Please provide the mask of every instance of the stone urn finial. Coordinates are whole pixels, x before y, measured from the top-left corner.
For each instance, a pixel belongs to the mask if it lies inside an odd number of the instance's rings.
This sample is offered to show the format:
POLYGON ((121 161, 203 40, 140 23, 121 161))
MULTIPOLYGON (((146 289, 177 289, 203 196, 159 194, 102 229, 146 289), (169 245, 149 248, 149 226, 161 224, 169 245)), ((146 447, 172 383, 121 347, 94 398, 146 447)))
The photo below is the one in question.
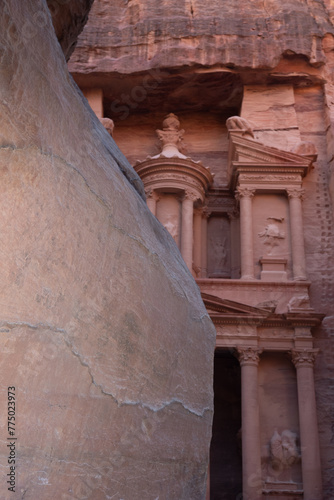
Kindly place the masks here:
POLYGON ((175 114, 171 113, 164 118, 163 125, 163 130, 156 130, 159 139, 162 144, 162 150, 161 155, 168 158, 177 157, 185 159, 186 157, 180 151, 181 146, 184 132, 184 129, 180 130, 180 122, 178 118, 175 114))

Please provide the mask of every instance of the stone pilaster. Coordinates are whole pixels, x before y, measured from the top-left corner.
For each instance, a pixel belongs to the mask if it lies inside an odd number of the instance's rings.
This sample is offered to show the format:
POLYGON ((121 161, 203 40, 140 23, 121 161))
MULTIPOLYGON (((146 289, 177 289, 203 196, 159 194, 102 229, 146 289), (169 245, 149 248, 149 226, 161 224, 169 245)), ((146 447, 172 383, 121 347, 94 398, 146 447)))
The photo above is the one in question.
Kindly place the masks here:
POLYGON ((304 500, 320 500, 323 498, 322 493, 322 486, 318 428, 316 406, 313 365, 318 350, 314 349, 293 349, 291 352, 292 356, 292 360, 296 368, 297 374, 298 398, 300 432, 302 463, 302 469, 304 496, 304 500))
POLYGON ((254 279, 253 233, 252 212, 252 199, 255 193, 255 189, 242 186, 238 186, 236 196, 238 197, 240 205, 240 228, 241 250, 241 279, 250 280, 254 279))
POLYGON ((193 252, 193 213, 194 209, 193 206, 194 202, 198 197, 194 193, 186 191, 182 203, 182 208, 181 249, 181 253, 184 260, 190 272, 192 272, 193 252))
POLYGON ((260 500, 262 496, 261 461, 260 430, 258 390, 258 369, 259 357, 262 351, 256 347, 237 347, 239 361, 241 366, 242 417, 242 465, 243 487, 243 498, 251 500, 260 500))
POLYGON ((147 204, 148 207, 154 216, 156 216, 156 207, 157 203, 159 200, 159 195, 154 190, 150 189, 145 191, 147 204))
POLYGON ((289 200, 290 215, 291 237, 292 259, 294 280, 298 281, 301 280, 306 280, 306 269, 305 258, 304 237, 303 229, 302 206, 302 199, 304 194, 304 190, 300 188, 288 188, 287 192, 289 200))

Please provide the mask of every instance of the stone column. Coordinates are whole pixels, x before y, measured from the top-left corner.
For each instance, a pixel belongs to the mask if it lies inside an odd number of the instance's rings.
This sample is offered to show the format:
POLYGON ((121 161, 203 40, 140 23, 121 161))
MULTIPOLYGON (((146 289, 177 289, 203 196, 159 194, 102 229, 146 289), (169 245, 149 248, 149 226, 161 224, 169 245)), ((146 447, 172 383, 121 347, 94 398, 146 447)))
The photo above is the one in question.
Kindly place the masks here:
POLYGON ((184 260, 190 272, 192 272, 193 254, 193 204, 197 197, 192 193, 186 192, 184 197, 182 201, 182 211, 181 244, 181 253, 184 260))
POLYGON ((254 195, 255 189, 239 186, 237 189, 237 194, 240 204, 240 229, 241 251, 241 279, 250 280, 254 279, 254 268, 253 245, 253 235, 252 212, 252 199, 254 195))
POLYGON ((291 236, 292 258, 293 272, 294 280, 306 280, 306 269, 305 258, 304 237, 303 229, 302 206, 302 198, 304 194, 304 190, 300 188, 287 189, 288 199, 289 197, 290 217, 291 236))
POLYGON ((194 211, 194 239, 193 258, 194 262, 193 269, 196 277, 201 277, 201 268, 202 264, 201 260, 202 234, 201 235, 202 229, 202 209, 198 209, 194 211))
POLYGON ((159 198, 158 194, 153 190, 152 189, 147 191, 146 192, 147 205, 150 210, 155 217, 156 215, 156 205, 159 198))
POLYGON ((211 213, 208 209, 207 207, 204 207, 202 211, 202 226, 201 233, 202 237, 201 254, 201 277, 206 279, 207 275, 207 251, 208 229, 207 231, 208 223, 208 218, 210 217, 211 213))
POLYGON ((297 374, 298 398, 300 433, 302 464, 302 472, 303 480, 304 500, 322 500, 322 485, 320 455, 316 406, 313 366, 318 349, 292 349, 292 360, 296 368, 297 374))
POLYGON ((262 351, 255 347, 238 347, 237 350, 241 368, 242 418, 242 466, 243 488, 243 498, 246 500, 261 500, 262 494, 261 459, 260 430, 258 394, 258 370, 259 356, 262 351))

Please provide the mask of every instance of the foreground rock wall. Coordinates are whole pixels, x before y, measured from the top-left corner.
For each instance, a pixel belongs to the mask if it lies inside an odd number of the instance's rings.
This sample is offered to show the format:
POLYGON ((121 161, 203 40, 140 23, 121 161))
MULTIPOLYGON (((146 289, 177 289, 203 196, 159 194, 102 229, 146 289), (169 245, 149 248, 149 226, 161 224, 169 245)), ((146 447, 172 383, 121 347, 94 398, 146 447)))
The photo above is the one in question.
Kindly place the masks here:
POLYGON ((1 381, 0 400, 3 415, 7 415, 7 387, 15 387, 16 415, 14 436, 9 434, 5 417, 1 423, 1 499, 14 498, 6 474, 14 473, 16 497, 28 500, 121 498, 135 500, 165 498, 200 499, 204 497, 212 414, 212 361, 215 335, 197 288, 172 239, 149 212, 143 199, 141 182, 90 109, 86 105, 68 74, 64 58, 55 36, 46 4, 43 0, 25 1, 5 0, 1 17, 0 114, 1 229, 0 374, 1 381), (8 445, 16 436, 14 469, 10 470, 8 445))

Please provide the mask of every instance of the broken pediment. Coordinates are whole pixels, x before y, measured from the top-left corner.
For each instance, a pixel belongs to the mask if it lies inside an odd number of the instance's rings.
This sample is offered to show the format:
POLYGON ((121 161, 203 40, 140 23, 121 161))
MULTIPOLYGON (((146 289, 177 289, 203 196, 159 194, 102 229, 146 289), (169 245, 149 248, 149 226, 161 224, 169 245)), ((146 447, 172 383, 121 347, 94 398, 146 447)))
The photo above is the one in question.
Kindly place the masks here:
MULTIPOLYGON (((289 181, 289 184, 297 182, 301 182, 301 179, 306 176, 316 158, 315 150, 310 152, 310 148, 306 148, 308 155, 303 155, 292 152, 284 151, 277 148, 265 145, 250 138, 246 138, 240 131, 234 130, 230 130, 229 135, 229 145, 228 178, 230 188, 235 189, 239 180, 256 183, 265 181, 269 181, 271 184, 289 181)), ((300 152, 304 150, 299 148, 300 152)))
POLYGON ((225 299, 222 299, 216 296, 204 293, 202 293, 202 299, 211 318, 215 318, 238 321, 242 320, 251 321, 260 321, 265 319, 272 313, 269 310, 251 306, 237 302, 225 299))

